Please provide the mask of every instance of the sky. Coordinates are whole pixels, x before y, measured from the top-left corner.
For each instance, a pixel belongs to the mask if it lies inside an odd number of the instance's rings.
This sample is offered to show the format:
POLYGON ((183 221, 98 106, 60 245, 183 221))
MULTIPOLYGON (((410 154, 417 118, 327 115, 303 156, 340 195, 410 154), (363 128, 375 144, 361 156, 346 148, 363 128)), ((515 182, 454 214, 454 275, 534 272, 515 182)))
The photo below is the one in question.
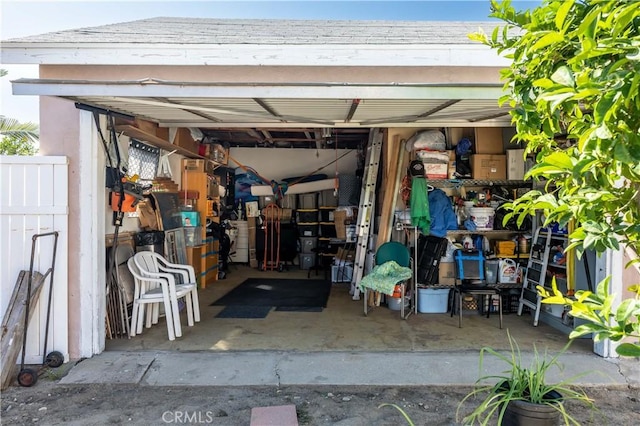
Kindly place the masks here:
MULTIPOLYGON (((73 1, 54 0, 50 1, 4 0, 0 1, 0 40, 61 30, 95 26, 162 16, 171 17, 288 19, 337 19, 447 21, 488 21, 490 0, 445 0, 399 1, 316 1, 312 0, 296 1, 142 1, 99 1, 95 0, 73 1)), ((38 123, 38 98, 31 96, 12 96, 10 80, 37 77, 37 65, 14 65, 2 64, 1 68, 7 70, 9 74, 0 80, 1 91, 0 114, 24 122, 38 123)), ((513 0, 513 5, 520 9, 535 8, 541 1, 523 1, 513 0)))

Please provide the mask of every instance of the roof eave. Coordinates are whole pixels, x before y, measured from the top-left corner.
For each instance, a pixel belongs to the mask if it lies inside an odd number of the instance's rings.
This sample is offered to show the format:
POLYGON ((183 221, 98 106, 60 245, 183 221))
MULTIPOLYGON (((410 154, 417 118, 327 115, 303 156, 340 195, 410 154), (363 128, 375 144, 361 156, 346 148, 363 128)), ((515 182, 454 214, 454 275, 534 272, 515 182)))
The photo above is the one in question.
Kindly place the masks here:
POLYGON ((313 45, 279 45, 227 44, 221 45, 201 44, 120 44, 116 46, 108 44, 67 44, 5 42, 0 45, 2 64, 75 65, 188 65, 229 66, 450 66, 473 67, 499 67, 508 66, 510 61, 484 45, 474 44, 390 45, 341 45, 335 44, 313 45))

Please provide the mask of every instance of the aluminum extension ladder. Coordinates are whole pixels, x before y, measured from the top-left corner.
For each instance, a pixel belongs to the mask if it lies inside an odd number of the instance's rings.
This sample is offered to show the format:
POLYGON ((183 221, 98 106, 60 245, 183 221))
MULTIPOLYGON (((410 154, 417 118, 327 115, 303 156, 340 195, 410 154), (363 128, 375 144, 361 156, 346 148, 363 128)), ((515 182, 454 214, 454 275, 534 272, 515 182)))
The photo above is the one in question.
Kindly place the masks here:
POLYGON ((353 300, 360 300, 360 291, 357 285, 364 275, 367 255, 373 252, 373 248, 370 247, 373 221, 375 213, 375 201, 376 187, 379 169, 383 138, 383 134, 382 130, 378 128, 371 129, 365 159, 365 163, 364 177, 362 181, 356 231, 357 241, 353 272, 350 292, 353 296, 353 300))

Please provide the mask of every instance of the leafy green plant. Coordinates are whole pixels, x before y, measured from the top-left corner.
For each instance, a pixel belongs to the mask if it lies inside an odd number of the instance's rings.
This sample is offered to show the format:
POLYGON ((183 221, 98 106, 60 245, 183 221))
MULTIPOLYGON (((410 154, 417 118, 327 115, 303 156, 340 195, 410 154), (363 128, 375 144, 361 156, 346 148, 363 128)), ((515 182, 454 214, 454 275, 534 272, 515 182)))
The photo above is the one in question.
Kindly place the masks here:
MULTIPOLYGON (((509 1, 491 0, 492 16, 505 22, 505 26, 496 28, 490 36, 481 31, 471 34, 470 38, 481 42, 513 61, 501 73, 506 94, 499 101, 511 107, 512 122, 516 128, 515 140, 525 142, 526 154, 535 156, 536 163, 526 177, 543 183, 543 189, 535 189, 504 207, 511 211, 504 217, 505 223, 513 217, 521 224, 527 216, 542 212, 545 227, 556 221, 563 227, 573 220, 576 226, 567 249, 575 249, 579 257, 587 248, 599 253, 624 247, 640 253, 640 8, 635 0, 544 0, 540 6, 530 11, 516 11, 509 1)), ((596 293, 581 291, 574 300, 555 293, 547 303, 564 303, 571 307, 571 315, 592 323, 578 327, 571 337, 593 332, 596 339, 609 338, 617 342, 626 337, 638 338, 638 302, 640 287, 636 285, 629 289, 636 297, 613 308, 614 296, 608 294, 608 281, 599 284, 596 293)), ((640 345, 624 342, 616 349, 619 355, 638 356, 640 345)))
POLYGON ((501 72, 506 94, 499 101, 512 107, 511 116, 517 132, 515 139, 525 142, 527 153, 536 155, 536 163, 527 176, 546 181, 546 189, 532 191, 512 204, 512 214, 522 221, 526 215, 542 210, 547 223, 558 222, 562 227, 574 218, 578 225, 571 236, 572 246, 578 250, 591 249, 601 252, 608 248, 617 249, 622 245, 629 245, 638 252, 640 241, 640 87, 640 10, 636 1, 626 0, 583 1, 577 0, 544 0, 541 6, 530 11, 518 12, 511 6, 511 1, 491 1, 492 15, 506 23, 489 35, 479 32, 469 36, 493 48, 512 60, 512 64, 501 72))
POLYGON ((521 401, 549 406, 556 410, 567 425, 571 424, 578 425, 578 423, 565 409, 564 402, 568 400, 575 400, 584 403, 588 408, 595 409, 593 402, 580 388, 570 385, 578 378, 585 374, 574 376, 557 383, 548 383, 547 374, 553 368, 563 369, 558 359, 568 348, 571 341, 557 354, 550 357, 547 352, 539 353, 534 344, 534 355, 530 365, 524 365, 520 348, 508 332, 510 351, 505 354, 488 347, 483 347, 480 351, 480 371, 483 371, 484 359, 485 355, 490 355, 508 364, 508 369, 497 375, 485 375, 480 377, 476 383, 476 387, 459 403, 455 418, 467 425, 475 424, 486 425, 501 424, 510 402, 521 401), (465 402, 475 397, 484 397, 472 412, 463 417, 461 411, 465 402))
MULTIPOLYGON (((35 155, 38 151, 39 130, 37 125, 32 123, 21 123, 17 120, 0 115, 0 155, 35 155)), ((0 77, 4 77, 9 73, 4 69, 0 69, 0 77)))
POLYGON ((635 297, 623 300, 617 308, 613 309, 615 296, 609 293, 609 286, 610 278, 606 278, 598 285, 595 293, 584 290, 577 291, 574 297, 566 297, 558 290, 554 276, 552 280, 552 292, 541 286, 536 287, 538 291, 544 298, 541 302, 549 304, 562 304, 570 307, 569 315, 588 321, 580 325, 571 332, 569 337, 573 339, 592 332, 594 341, 598 342, 605 338, 618 342, 625 338, 635 339, 635 343, 629 342, 623 342, 616 347, 616 351, 620 356, 640 357, 640 285, 631 286, 629 290, 635 293, 635 297))

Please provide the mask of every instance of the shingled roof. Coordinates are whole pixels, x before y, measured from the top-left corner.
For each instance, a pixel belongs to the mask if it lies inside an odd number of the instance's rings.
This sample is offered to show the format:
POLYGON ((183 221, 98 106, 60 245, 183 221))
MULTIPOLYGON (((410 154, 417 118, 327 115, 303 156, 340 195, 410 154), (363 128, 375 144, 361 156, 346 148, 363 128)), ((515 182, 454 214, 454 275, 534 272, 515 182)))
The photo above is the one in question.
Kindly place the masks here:
POLYGON ((147 19, 106 25, 53 32, 37 35, 5 40, 4 43, 40 43, 107 44, 122 43, 145 44, 242 44, 265 45, 432 45, 478 44, 468 39, 467 35, 482 28, 486 33, 491 33, 498 23, 490 22, 387 21, 337 20, 282 20, 260 19, 216 19, 194 18, 158 17, 147 19))

